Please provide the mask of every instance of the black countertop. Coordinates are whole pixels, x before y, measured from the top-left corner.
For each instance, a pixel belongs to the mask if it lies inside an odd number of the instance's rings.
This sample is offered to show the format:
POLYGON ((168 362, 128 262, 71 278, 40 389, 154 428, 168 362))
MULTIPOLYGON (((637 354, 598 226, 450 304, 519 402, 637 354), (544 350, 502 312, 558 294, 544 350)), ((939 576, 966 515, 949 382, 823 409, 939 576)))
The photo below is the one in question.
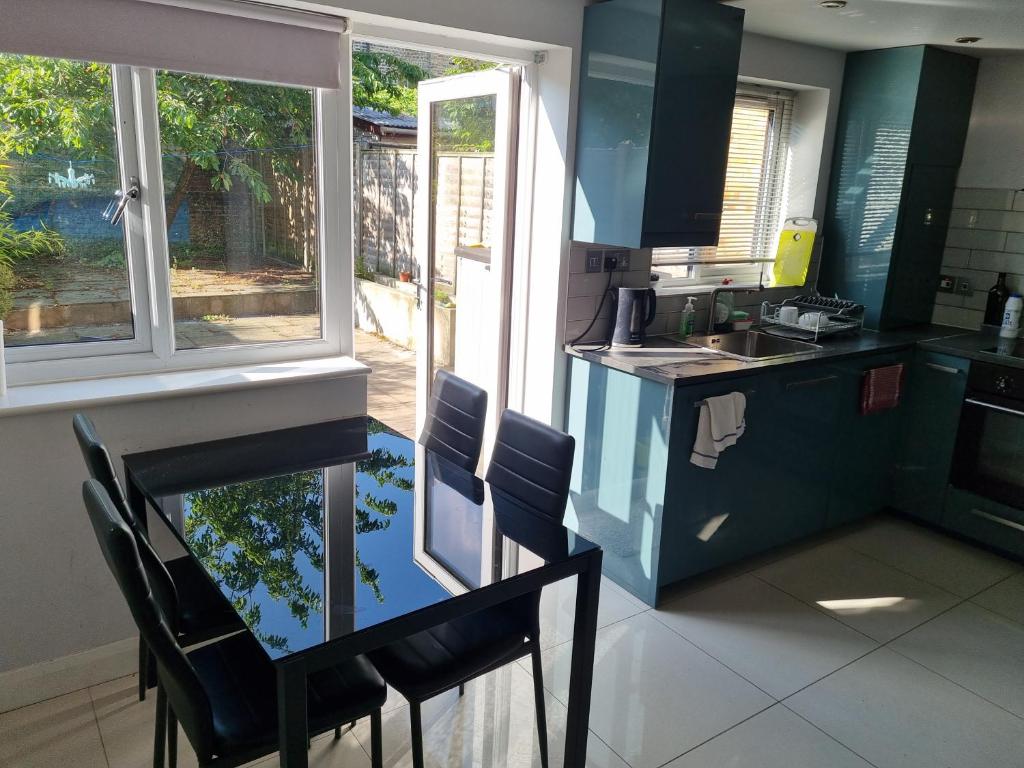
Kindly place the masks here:
POLYGON ((1015 360, 1014 364, 1024 368, 1024 360, 986 353, 983 349, 995 346, 997 339, 961 329, 934 325, 925 325, 901 330, 878 332, 864 330, 858 335, 819 340, 820 351, 748 362, 723 356, 680 341, 673 336, 652 337, 643 349, 612 349, 590 345, 564 346, 567 354, 601 365, 669 385, 679 386, 759 373, 768 368, 800 365, 903 349, 920 344, 929 350, 976 359, 1015 360))
POLYGON ((930 339, 920 342, 920 346, 925 350, 978 361, 1024 369, 1024 339, 1008 340, 1001 339, 994 333, 976 332, 945 338, 930 339))

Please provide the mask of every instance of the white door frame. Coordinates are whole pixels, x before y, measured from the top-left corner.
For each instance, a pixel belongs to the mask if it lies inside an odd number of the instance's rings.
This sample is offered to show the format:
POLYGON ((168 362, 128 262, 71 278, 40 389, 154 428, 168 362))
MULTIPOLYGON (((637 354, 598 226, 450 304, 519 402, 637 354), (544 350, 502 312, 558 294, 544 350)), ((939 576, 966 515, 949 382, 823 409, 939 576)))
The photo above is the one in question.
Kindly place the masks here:
POLYGON ((432 379, 434 316, 433 283, 435 260, 433 249, 432 161, 431 128, 433 103, 492 95, 496 97, 491 239, 491 274, 498 278, 494 308, 494 344, 480 351, 490 359, 488 369, 496 372, 496 381, 490 386, 484 444, 484 461, 489 453, 498 417, 507 400, 508 362, 511 310, 512 261, 511 255, 515 222, 514 209, 517 162, 517 146, 519 83, 518 69, 501 68, 424 81, 418 85, 418 116, 417 185, 415 196, 414 250, 418 271, 416 418, 417 433, 422 432, 432 379))

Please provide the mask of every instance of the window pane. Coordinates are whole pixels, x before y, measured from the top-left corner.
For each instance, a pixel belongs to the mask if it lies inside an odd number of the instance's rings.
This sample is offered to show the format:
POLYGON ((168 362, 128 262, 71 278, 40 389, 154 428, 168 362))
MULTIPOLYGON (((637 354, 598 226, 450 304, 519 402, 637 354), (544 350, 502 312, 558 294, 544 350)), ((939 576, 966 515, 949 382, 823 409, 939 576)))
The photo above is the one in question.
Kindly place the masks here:
POLYGON ((5 322, 5 341, 10 347, 134 338, 134 323, 123 225, 113 226, 101 216, 122 182, 115 131, 111 67, 101 64, 26 56, 0 54, 0 316, 5 322))
POLYGON ((157 78, 163 173, 177 349, 185 349, 320 338, 321 332, 319 281, 318 202, 312 90, 161 71, 157 78))

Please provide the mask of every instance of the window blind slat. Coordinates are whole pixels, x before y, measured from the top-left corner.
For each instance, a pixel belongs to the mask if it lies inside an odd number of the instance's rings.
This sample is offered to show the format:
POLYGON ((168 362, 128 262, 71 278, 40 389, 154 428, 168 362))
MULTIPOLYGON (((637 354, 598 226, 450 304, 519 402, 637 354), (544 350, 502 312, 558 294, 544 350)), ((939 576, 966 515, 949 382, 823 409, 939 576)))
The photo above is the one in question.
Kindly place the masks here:
POLYGON ((128 0, 3 0, 3 15, 8 23, 0 24, 0 52, 34 55, 148 67, 247 80, 312 87, 340 88, 342 34, 345 28, 344 19, 274 9, 273 15, 264 9, 253 8, 254 17, 244 15, 245 4, 222 1, 203 10, 150 1, 128 0))

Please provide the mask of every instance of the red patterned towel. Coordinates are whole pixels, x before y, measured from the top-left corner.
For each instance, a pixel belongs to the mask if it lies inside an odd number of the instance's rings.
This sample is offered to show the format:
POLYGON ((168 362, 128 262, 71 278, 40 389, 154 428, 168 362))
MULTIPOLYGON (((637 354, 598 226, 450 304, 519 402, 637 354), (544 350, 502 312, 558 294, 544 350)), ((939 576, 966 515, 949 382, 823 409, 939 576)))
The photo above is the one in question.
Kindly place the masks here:
POLYGON ((861 396, 861 414, 866 415, 892 409, 899 405, 905 366, 901 363, 867 370, 863 376, 861 396))

